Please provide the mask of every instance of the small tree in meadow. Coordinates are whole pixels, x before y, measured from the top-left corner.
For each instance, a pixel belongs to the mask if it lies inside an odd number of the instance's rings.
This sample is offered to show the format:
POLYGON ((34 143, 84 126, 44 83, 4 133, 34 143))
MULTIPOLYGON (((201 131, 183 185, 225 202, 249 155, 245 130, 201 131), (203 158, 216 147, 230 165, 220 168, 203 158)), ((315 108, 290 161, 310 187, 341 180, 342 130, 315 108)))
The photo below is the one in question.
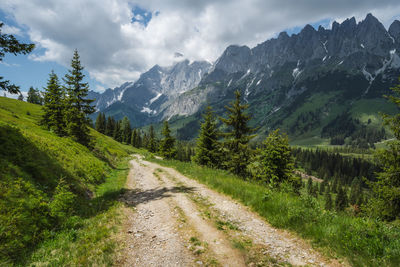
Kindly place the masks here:
POLYGON ((163 138, 160 142, 159 151, 162 156, 167 159, 175 158, 177 152, 175 148, 175 137, 174 139, 171 135, 170 136, 171 132, 169 128, 168 121, 164 121, 164 125, 162 131, 163 138))

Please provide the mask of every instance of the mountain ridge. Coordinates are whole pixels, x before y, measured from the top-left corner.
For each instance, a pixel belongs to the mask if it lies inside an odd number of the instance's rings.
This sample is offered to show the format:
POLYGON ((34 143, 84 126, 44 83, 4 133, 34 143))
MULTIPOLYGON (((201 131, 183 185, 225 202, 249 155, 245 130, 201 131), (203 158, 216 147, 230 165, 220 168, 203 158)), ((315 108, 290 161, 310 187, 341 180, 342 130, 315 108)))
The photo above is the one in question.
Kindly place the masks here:
MULTIPOLYGON (((184 92, 159 102, 156 101, 149 106, 149 110, 157 110, 156 114, 149 114, 150 118, 134 126, 140 126, 179 116, 191 116, 201 111, 206 103, 213 105, 218 115, 223 113, 223 106, 229 102, 234 90, 241 90, 245 102, 251 103, 252 123, 260 127, 260 133, 264 134, 274 127, 284 128, 291 136, 298 136, 313 129, 316 125, 309 122, 306 130, 295 131, 293 125, 287 121, 291 114, 315 94, 329 95, 334 94, 324 105, 325 113, 329 114, 325 119, 321 114, 317 120, 320 128, 329 123, 338 111, 333 111, 336 105, 342 106, 340 113, 351 109, 351 104, 362 99, 380 98, 396 82, 400 72, 400 22, 396 19, 387 30, 372 14, 368 14, 365 19, 357 23, 354 17, 345 20, 341 23, 333 22, 331 30, 320 26, 316 29, 308 24, 298 33, 289 36, 286 32, 281 32, 278 37, 267 40, 251 48, 246 46, 232 45, 228 46, 218 59, 201 75, 201 79, 191 83, 193 88, 185 88, 184 92)), ((134 90, 127 90, 120 102, 132 104, 126 96, 134 90)), ((112 109, 106 110, 106 115, 113 115, 112 109)), ((134 114, 126 114, 129 118, 133 118, 134 114)), ((176 92, 173 85, 168 89, 176 92)), ((157 95, 151 95, 152 99, 157 95)))

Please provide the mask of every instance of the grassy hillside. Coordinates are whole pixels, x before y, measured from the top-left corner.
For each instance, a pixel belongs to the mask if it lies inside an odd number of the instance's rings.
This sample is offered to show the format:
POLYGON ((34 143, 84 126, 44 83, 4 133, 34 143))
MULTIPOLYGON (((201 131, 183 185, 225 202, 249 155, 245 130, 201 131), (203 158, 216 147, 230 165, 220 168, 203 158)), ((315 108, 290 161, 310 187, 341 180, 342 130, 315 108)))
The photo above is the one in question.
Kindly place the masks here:
MULTIPOLYGON (((40 106, 16 100, 0 97, 0 208, 2 212, 0 216, 0 264, 19 264, 24 265, 32 260, 32 254, 41 242, 53 242, 49 249, 55 249, 61 244, 55 240, 63 241, 65 246, 75 242, 79 243, 80 238, 87 238, 91 234, 96 235, 100 233, 95 226, 103 220, 107 221, 117 212, 115 199, 123 185, 127 170, 127 159, 131 148, 121 144, 91 129, 92 145, 90 149, 79 144, 67 137, 59 137, 43 128, 39 124, 42 112, 40 106)), ((78 258, 82 263, 86 261, 80 258, 87 253, 90 246, 84 243, 86 251, 81 251, 82 255, 73 257, 61 257, 52 263, 57 264, 73 264, 78 258)), ((107 253, 91 257, 91 262, 103 262, 107 253)), ((91 241, 93 245, 112 234, 108 231, 104 236, 99 236, 91 241)), ((42 247, 42 260, 52 256, 42 247)))

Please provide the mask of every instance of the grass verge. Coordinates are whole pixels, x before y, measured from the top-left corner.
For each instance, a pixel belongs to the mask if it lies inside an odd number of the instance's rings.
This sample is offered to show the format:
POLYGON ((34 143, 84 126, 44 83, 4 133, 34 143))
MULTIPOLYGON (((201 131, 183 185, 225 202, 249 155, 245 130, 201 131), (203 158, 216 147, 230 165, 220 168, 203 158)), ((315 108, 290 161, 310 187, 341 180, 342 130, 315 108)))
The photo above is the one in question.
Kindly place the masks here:
POLYGON ((128 172, 128 160, 126 159, 119 164, 117 169, 113 170, 107 178, 105 182, 98 187, 96 191, 96 197, 87 203, 86 212, 85 217, 75 216, 70 218, 66 228, 54 235, 54 237, 42 243, 40 247, 34 252, 28 261, 30 266, 109 266, 113 265, 115 259, 114 254, 119 248, 118 240, 114 236, 122 226, 122 219, 121 208, 123 204, 117 200, 125 183, 128 172))

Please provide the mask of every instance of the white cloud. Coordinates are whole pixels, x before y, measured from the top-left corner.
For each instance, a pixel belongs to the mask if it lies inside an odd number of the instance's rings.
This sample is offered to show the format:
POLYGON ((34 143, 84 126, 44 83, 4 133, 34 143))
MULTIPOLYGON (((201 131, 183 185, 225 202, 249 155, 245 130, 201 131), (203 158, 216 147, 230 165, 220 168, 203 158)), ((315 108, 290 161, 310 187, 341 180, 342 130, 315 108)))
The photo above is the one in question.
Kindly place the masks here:
POLYGON ((173 63, 175 51, 181 53, 191 60, 205 59, 213 62, 229 44, 242 44, 253 46, 270 38, 283 30, 323 20, 332 21, 336 19, 341 20, 354 15, 359 20, 364 18, 367 13, 371 12, 387 26, 400 15, 400 4, 398 0, 367 0, 363 1, 339 0, 335 1, 305 0, 292 1, 286 0, 234 0, 230 1, 216 0, 189 0, 185 1, 177 0, 84 0, 30 0, 3 0, 0 4, 0 8, 13 16, 17 24, 26 29, 30 38, 40 49, 29 57, 34 60, 43 61, 53 61, 68 66, 74 49, 79 49, 82 63, 89 72, 90 76, 106 86, 117 86, 126 81, 132 81, 138 78, 139 74, 156 64, 167 65, 173 63), (143 22, 145 14, 133 13, 132 8, 136 6, 154 14, 146 27, 143 22), (137 19, 133 24, 132 18, 137 19))
POLYGON ((9 34, 22 36, 23 34, 21 30, 22 29, 16 28, 18 27, 11 26, 4 24, 2 28, 2 33, 5 34, 9 34))

